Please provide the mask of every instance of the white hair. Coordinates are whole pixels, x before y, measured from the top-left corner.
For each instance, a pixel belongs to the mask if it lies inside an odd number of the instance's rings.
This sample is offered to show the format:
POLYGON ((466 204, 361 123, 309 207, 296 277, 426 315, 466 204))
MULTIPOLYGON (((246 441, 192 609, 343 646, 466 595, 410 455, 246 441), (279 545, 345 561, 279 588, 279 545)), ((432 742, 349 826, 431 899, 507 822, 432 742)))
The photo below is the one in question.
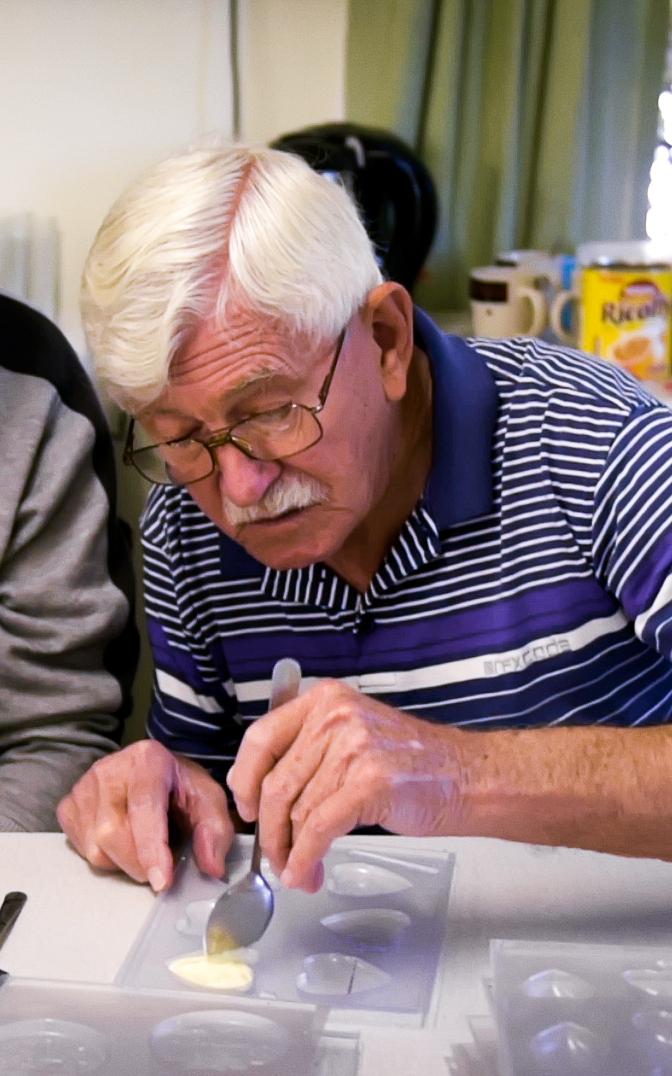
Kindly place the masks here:
POLYGON ((168 158, 131 185, 112 207, 99 230, 85 264, 82 291, 82 318, 97 374, 113 399, 127 406, 151 403, 168 383, 171 360, 200 322, 213 314, 224 320, 230 303, 247 312, 279 323, 290 333, 302 333, 318 340, 337 335, 382 277, 369 239, 349 195, 337 184, 315 173, 300 157, 267 148, 233 145, 226 147, 199 149, 168 158))

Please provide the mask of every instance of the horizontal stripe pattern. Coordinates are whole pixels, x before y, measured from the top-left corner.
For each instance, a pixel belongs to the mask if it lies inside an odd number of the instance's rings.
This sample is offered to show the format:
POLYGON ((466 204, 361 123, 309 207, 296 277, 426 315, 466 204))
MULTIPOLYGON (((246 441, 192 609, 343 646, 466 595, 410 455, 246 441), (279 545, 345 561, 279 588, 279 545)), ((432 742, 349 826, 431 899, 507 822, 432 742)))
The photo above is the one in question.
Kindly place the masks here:
MULTIPOLYGON (((472 729, 598 723, 634 726, 668 721, 672 702, 672 413, 614 365, 534 340, 460 342, 434 333, 426 347, 435 373, 435 423, 450 424, 459 402, 441 391, 440 363, 453 363, 453 384, 468 378, 475 362, 487 369, 497 396, 494 430, 483 430, 492 446, 491 494, 478 496, 488 510, 474 518, 460 518, 453 508, 450 525, 442 525, 443 507, 428 494, 409 517, 367 592, 360 595, 322 563, 284 573, 261 566, 208 522, 185 490, 163 487, 152 490, 142 522, 145 557, 145 599, 157 673, 148 731, 172 748, 203 761, 222 778, 248 723, 267 709, 272 663, 287 654, 302 662, 305 689, 322 677, 336 677, 381 700, 431 721, 455 723, 472 729)), ((464 487, 483 481, 470 457, 462 461, 464 487)), ((440 476, 450 463, 435 458, 427 490, 441 490, 440 476)))

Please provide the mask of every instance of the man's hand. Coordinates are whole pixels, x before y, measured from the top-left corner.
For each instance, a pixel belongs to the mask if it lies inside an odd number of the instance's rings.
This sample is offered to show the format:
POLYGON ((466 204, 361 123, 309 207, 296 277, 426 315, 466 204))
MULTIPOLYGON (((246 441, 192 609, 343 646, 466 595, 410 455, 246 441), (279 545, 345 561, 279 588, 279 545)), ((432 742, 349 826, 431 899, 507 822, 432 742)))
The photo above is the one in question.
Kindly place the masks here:
POLYGON ((94 763, 58 806, 57 814, 60 825, 77 851, 95 867, 106 870, 120 869, 137 881, 148 881, 156 892, 170 886, 173 876, 173 858, 169 843, 169 816, 187 833, 191 834, 196 862, 202 871, 216 877, 223 875, 225 857, 234 835, 233 825, 229 819, 225 793, 203 768, 191 761, 174 755, 157 742, 147 740, 135 743, 94 763))
POLYGON ((459 730, 433 725, 414 718, 363 695, 341 683, 325 679, 305 694, 252 723, 245 736, 227 780, 243 820, 259 819, 261 846, 285 885, 315 891, 322 883, 321 860, 334 839, 361 825, 379 825, 402 835, 427 835, 454 832, 460 803, 457 791, 459 730))

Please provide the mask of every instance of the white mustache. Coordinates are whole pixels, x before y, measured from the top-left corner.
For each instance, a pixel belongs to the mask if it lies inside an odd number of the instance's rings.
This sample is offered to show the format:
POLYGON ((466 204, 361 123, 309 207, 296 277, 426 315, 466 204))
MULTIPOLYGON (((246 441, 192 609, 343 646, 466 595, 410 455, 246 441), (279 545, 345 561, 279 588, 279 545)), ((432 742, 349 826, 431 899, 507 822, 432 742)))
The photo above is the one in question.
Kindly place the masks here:
POLYGON ((328 489, 317 480, 305 475, 286 475, 277 479, 269 489, 261 501, 248 507, 240 507, 222 494, 222 506, 227 519, 233 527, 262 520, 276 518, 287 512, 325 503, 328 498, 328 489))

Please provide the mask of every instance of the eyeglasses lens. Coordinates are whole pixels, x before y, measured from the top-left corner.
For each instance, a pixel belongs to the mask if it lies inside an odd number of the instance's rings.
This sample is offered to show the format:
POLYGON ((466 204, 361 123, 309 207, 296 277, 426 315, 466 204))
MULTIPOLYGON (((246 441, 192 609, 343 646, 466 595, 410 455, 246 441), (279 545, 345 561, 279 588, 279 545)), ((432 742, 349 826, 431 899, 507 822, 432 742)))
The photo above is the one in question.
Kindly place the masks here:
MULTIPOLYGON (((308 409, 292 403, 280 411, 255 416, 240 423, 231 429, 222 444, 230 441, 252 459, 275 460, 295 455, 319 441, 323 431, 318 420, 308 409)), ((217 438, 211 450, 196 440, 188 439, 146 448, 136 448, 133 454, 133 461, 142 475, 152 483, 184 485, 198 481, 208 476, 214 469, 212 453, 217 449, 217 438)))

